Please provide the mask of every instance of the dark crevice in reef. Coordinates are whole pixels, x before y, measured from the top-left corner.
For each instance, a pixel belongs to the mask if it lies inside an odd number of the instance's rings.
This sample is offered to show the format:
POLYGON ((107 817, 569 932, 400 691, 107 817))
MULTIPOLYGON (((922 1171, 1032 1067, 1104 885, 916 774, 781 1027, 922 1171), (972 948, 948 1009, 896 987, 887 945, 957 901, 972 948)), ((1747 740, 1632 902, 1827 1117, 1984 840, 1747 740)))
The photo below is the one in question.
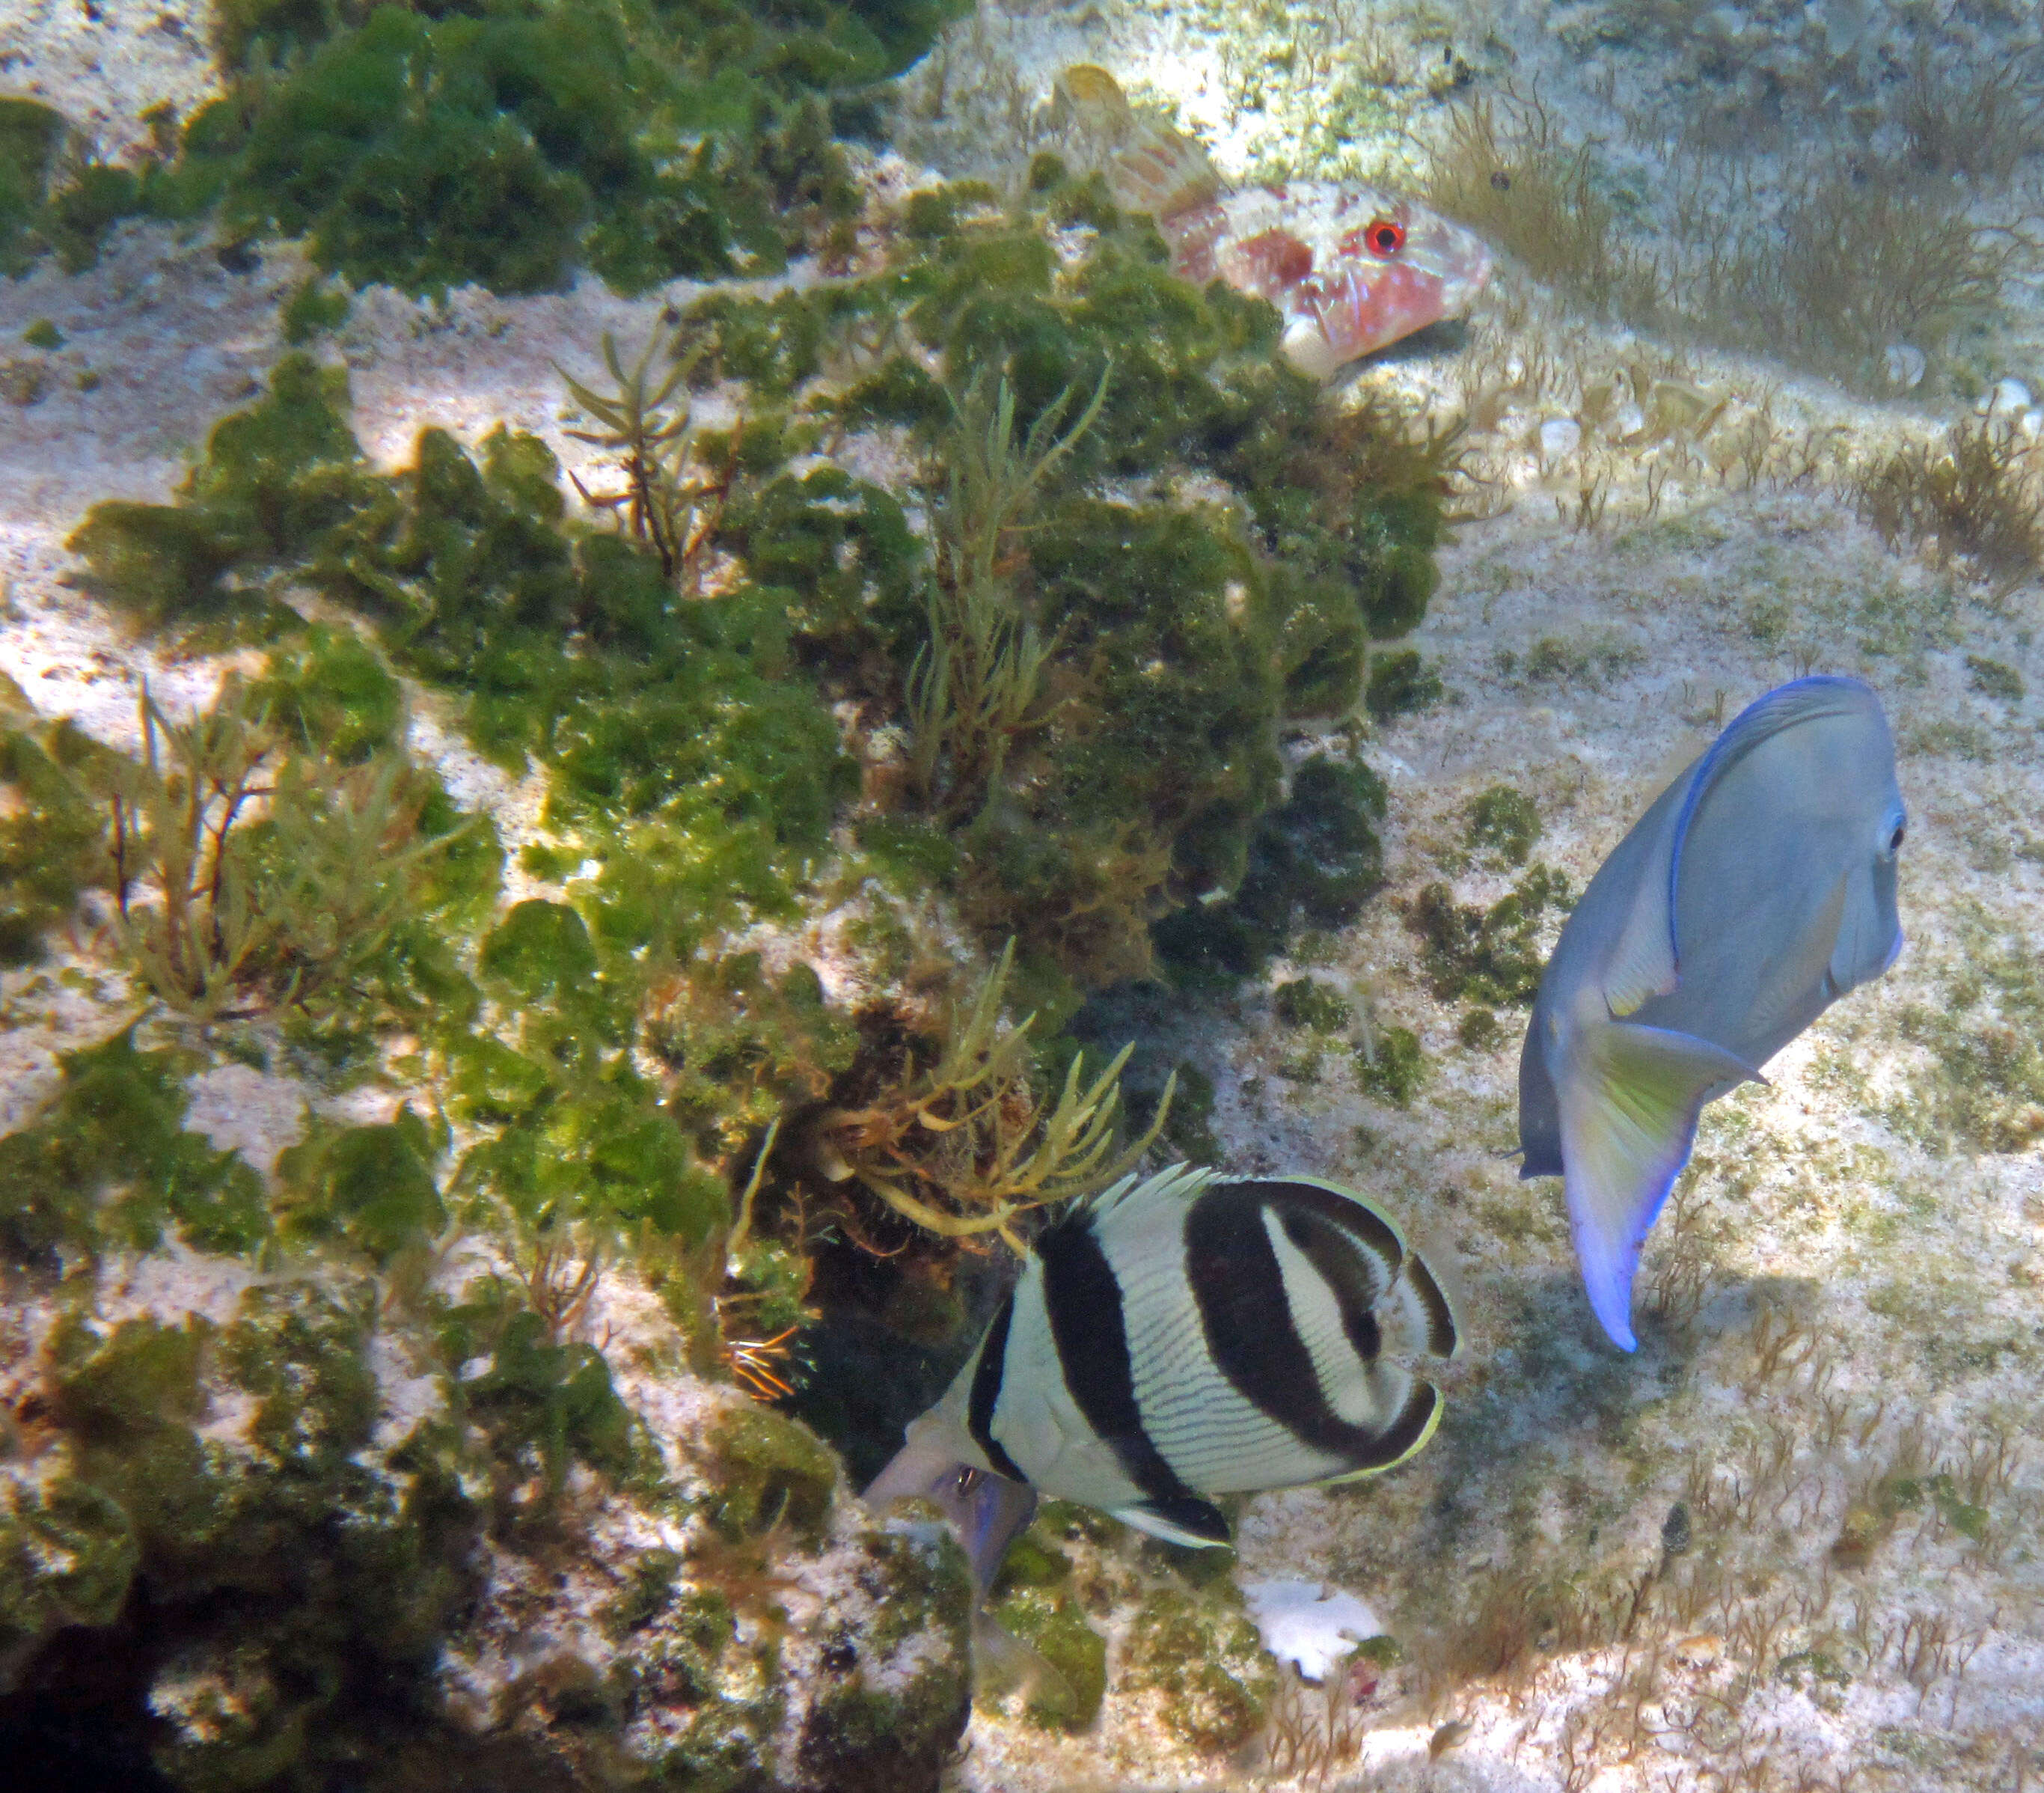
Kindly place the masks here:
POLYGON ((25 1665, 11 1691, 0 1695, 0 1770, 10 1786, 27 1788, 103 1789, 105 1793, 174 1793, 175 1784, 155 1768, 149 1749, 165 1727, 149 1716, 145 1700, 148 1685, 167 1634, 154 1608, 138 1588, 117 1624, 98 1627, 71 1626, 54 1633, 25 1665))

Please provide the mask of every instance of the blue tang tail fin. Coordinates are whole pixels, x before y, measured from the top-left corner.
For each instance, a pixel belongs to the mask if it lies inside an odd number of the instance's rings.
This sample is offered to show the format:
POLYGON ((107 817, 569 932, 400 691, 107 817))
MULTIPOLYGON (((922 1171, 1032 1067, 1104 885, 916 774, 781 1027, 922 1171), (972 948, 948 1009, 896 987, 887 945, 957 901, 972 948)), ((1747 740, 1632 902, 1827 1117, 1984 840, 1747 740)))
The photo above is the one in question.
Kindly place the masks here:
POLYGON ((1691 1149, 1701 1107, 1712 1093, 1760 1075, 1734 1055, 1695 1036, 1623 1022, 1586 1023, 1578 1032, 1558 1091, 1566 1199, 1574 1244, 1591 1306, 1611 1339, 1626 1351, 1637 1347, 1631 1322, 1631 1290, 1643 1241, 1691 1149))

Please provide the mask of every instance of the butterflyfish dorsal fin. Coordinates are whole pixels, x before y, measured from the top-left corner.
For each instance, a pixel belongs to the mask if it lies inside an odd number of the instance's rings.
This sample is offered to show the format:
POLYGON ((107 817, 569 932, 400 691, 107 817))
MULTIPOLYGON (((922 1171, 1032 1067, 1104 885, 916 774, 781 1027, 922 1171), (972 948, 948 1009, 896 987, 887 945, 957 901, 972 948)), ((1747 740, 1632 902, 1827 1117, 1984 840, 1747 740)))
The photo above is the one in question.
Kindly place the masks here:
POLYGON ((1081 64, 1066 68, 1053 87, 1053 121, 1082 135, 1106 153, 1099 165, 1111 194, 1119 206, 1164 220, 1213 200, 1226 189, 1204 147, 1182 133, 1138 117, 1116 80, 1106 71, 1093 65, 1081 64))

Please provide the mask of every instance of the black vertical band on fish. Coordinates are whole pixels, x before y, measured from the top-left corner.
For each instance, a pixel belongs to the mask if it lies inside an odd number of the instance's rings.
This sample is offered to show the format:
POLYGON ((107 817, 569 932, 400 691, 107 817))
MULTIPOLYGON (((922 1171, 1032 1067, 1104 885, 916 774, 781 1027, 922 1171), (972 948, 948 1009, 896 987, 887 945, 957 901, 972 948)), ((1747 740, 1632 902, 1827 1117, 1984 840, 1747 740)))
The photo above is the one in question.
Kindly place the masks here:
POLYGON ((936 1499, 967 1539, 982 1595, 1033 1490, 1094 1506, 1156 1536, 1185 1545, 1225 1545, 1230 1532, 1213 1496, 1351 1478, 1391 1467, 1425 1445, 1442 1410, 1439 1391, 1408 1367, 1412 1360, 1452 1357, 1460 1345, 1454 1313, 1440 1283, 1389 1218, 1360 1195, 1310 1176, 1230 1181, 1182 1164, 1120 1183, 1069 1209, 1041 1235, 1016 1287, 943 1399, 912 1424, 904 1448, 868 1492, 879 1501, 907 1494, 936 1499), (989 1470, 1003 1487, 958 1478, 959 1468, 989 1470))
POLYGON ((1282 1272, 1266 1229, 1265 1213, 1274 1210, 1289 1237, 1321 1275, 1338 1306, 1345 1332, 1366 1364, 1374 1363, 1381 1341, 1372 1306, 1389 1286, 1405 1255, 1396 1233, 1366 1210, 1317 1186, 1286 1183, 1242 1183, 1216 1186, 1193 1202, 1185 1221, 1185 1268, 1214 1364, 1244 1398, 1311 1445, 1362 1470, 1395 1463, 1425 1433, 1438 1398, 1431 1386, 1419 1383, 1388 1428, 1378 1429, 1354 1425, 1335 1413, 1292 1313, 1282 1272), (1375 1252, 1385 1271, 1375 1287, 1355 1253, 1375 1252))
POLYGON ((1001 1302, 982 1345, 967 1402, 967 1429, 973 1440, 986 1454, 989 1464, 996 1472, 1018 1482, 1027 1482, 1027 1477, 993 1434, 991 1428, 1003 1381, 1007 1341, 1012 1316, 1014 1299, 1012 1293, 1001 1302))
POLYGON ((1197 1503, 1197 1498, 1161 1454, 1143 1426, 1135 1395, 1120 1283, 1090 1227, 1070 1224, 1051 1229, 1036 1244, 1043 1272, 1043 1299, 1068 1391, 1094 1433, 1110 1447, 1132 1482, 1154 1503, 1197 1503))
POLYGON ((1408 1253, 1404 1268, 1405 1281, 1413 1288, 1427 1320, 1427 1346, 1431 1354, 1445 1359, 1454 1356, 1459 1345, 1459 1331, 1450 1302, 1427 1264, 1416 1253, 1408 1253))

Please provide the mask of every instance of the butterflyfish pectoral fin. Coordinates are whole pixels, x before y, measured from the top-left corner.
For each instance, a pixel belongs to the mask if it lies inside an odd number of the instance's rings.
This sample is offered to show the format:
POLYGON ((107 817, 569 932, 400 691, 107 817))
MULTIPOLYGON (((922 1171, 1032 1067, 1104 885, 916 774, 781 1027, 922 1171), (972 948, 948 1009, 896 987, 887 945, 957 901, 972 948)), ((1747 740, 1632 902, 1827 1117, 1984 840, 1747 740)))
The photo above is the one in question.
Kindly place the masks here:
POLYGON ((1631 1288, 1643 1241, 1691 1149, 1700 1109, 1713 1091, 1745 1081, 1765 1079, 1734 1054, 1694 1036, 1621 1022, 1585 1023, 1577 1030, 1559 1092, 1565 1183, 1572 1234, 1590 1305, 1611 1339, 1625 1351, 1637 1348, 1630 1318, 1631 1288))
POLYGON ((1113 1516, 1129 1526, 1168 1542, 1194 1548, 1229 1546, 1233 1542, 1225 1518, 1214 1505, 1192 1496, 1149 1500, 1114 1509, 1113 1516))
POLYGON ((998 1700, 1016 1693, 1034 1706, 1057 1716, 1077 1718, 1081 1704, 1067 1678, 1038 1650, 1014 1634, 982 1607, 974 1611, 972 1626, 974 1693, 982 1699, 998 1700))

